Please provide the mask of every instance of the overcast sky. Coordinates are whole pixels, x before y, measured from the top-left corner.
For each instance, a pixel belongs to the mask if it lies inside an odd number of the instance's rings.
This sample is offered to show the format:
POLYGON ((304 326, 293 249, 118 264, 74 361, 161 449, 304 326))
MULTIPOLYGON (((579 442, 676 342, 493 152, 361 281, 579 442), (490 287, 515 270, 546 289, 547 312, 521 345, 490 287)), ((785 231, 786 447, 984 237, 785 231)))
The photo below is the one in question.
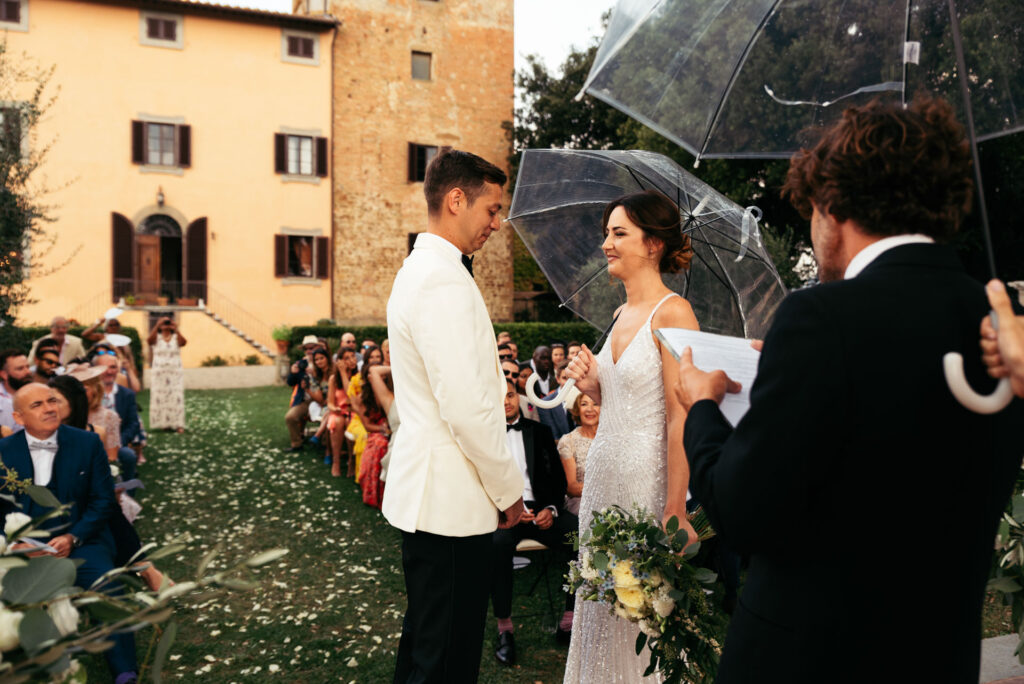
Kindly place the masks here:
MULTIPOLYGON (((539 54, 551 70, 558 68, 574 46, 585 47, 589 45, 592 38, 601 34, 600 16, 614 4, 614 0, 515 0, 515 46, 517 71, 524 63, 524 56, 528 54, 539 54)), ((282 12, 290 12, 291 0, 218 0, 222 4, 265 9, 282 12)))

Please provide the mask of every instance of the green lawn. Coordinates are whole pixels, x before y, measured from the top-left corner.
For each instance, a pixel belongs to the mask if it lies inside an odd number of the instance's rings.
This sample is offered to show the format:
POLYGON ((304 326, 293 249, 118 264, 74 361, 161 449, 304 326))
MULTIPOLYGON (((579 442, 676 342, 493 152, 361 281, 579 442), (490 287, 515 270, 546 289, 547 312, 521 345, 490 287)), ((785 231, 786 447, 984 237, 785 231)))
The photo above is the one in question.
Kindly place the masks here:
MULTIPOLYGON (((189 552, 159 561, 159 567, 177 581, 188 579, 200 556, 218 543, 223 543, 225 559, 237 560, 280 545, 292 551, 280 561, 259 570, 260 590, 216 596, 200 604, 182 604, 177 614, 180 629, 165 670, 165 678, 178 681, 251 682, 390 682, 405 604, 398 533, 385 522, 379 512, 364 505, 354 482, 333 477, 312 451, 290 455, 283 418, 288 398, 287 388, 262 388, 253 390, 190 391, 187 395, 188 433, 151 433, 146 462, 139 470, 147 488, 137 494, 144 508, 136 527, 144 541, 165 541, 184 534, 191 540, 189 552)), ((554 620, 537 615, 515 620, 520 664, 511 669, 500 666, 492 656, 495 622, 490 615, 481 668, 481 682, 561 682, 566 649, 553 643, 554 620)), ((530 597, 525 594, 536 575, 536 566, 517 571, 514 616, 545 613, 547 606, 543 584, 530 597)), ((1005 610, 991 599, 985 606, 985 637, 1009 631, 1005 610)), ((109 681, 102 657, 89 664, 90 681, 109 681)), ((562 580, 551 572, 556 619, 562 609, 557 587, 562 580)), ((139 633, 140 659, 152 632, 139 633)), ((139 401, 144 409, 149 401, 144 392, 139 401)))
MULTIPOLYGON (((345 478, 334 478, 312 451, 290 455, 283 418, 288 399, 287 388, 187 392, 188 432, 183 435, 162 432, 151 434, 141 475, 147 488, 137 495, 144 508, 136 527, 144 541, 164 541, 183 534, 191 539, 189 552, 159 561, 159 567, 177 581, 188 579, 201 555, 221 541, 226 559, 244 558, 262 549, 284 546, 292 551, 281 560, 258 571, 262 586, 254 592, 218 596, 199 605, 183 605, 177 616, 180 629, 164 673, 167 679, 218 682, 263 682, 277 677, 289 682, 390 682, 405 604, 399 533, 388 525, 378 511, 363 505, 356 484, 345 478)), ((553 643, 554 622, 539 616, 516 620, 520 665, 512 670, 498 665, 492 654, 495 625, 491 616, 482 661, 481 682, 561 682, 566 649, 553 643)), ((524 595, 536 574, 536 567, 518 571, 515 611, 520 614, 541 613, 548 607, 542 583, 532 597, 524 595)), ((105 681, 101 663, 90 666, 91 681, 105 681)), ((148 643, 149 631, 139 637, 140 658, 148 643)), ((139 401, 144 409, 149 402, 144 392, 139 401)), ((562 583, 552 571, 551 586, 562 583)), ((561 602, 557 595, 555 609, 560 616, 561 602)))

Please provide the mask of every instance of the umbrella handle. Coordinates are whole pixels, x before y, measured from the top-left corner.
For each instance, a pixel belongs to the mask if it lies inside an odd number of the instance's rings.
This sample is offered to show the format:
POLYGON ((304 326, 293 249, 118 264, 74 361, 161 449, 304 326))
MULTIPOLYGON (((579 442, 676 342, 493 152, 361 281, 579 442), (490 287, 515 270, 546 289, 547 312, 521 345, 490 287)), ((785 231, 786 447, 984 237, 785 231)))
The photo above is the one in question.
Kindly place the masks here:
POLYGON ((956 400, 969 410, 984 415, 997 413, 1006 407, 1012 400, 1014 395, 1008 378, 1002 378, 993 393, 987 396, 981 395, 974 391, 966 379, 963 368, 963 358, 960 353, 950 352, 943 356, 944 373, 948 387, 956 400))
POLYGON ((527 397, 534 406, 544 409, 551 409, 556 407, 562 403, 568 393, 575 386, 575 379, 568 379, 565 383, 559 390, 556 396, 549 400, 544 400, 538 397, 535 390, 536 385, 539 381, 539 375, 533 374, 526 380, 525 391, 527 397))

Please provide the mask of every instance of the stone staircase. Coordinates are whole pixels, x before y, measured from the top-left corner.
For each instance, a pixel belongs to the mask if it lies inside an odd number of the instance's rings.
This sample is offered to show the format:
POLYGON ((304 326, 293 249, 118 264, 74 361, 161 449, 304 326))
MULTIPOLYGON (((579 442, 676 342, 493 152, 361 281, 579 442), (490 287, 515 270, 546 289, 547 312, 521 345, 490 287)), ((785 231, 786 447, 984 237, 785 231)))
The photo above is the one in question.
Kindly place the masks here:
POLYGON ((271 359, 275 358, 275 354, 268 347, 237 327, 231 322, 212 310, 203 300, 199 300, 198 308, 215 321, 234 334, 239 337, 259 352, 271 359))

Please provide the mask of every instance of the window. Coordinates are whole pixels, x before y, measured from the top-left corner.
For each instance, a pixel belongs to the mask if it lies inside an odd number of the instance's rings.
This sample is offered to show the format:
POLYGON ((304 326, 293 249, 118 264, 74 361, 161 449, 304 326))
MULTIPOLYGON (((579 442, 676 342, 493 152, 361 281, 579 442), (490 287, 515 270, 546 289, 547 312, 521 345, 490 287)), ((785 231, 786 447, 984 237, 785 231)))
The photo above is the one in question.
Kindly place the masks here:
POLYGON ((191 155, 190 147, 191 127, 187 125, 153 121, 132 121, 132 163, 149 167, 178 168, 190 167, 191 155))
POLYGON ((0 106, 0 153, 8 163, 15 161, 8 153, 9 150, 15 152, 20 160, 22 151, 21 113, 17 107, 7 106, 0 106))
POLYGON ((422 182, 425 178, 426 169, 429 164, 436 156, 439 150, 438 146, 431 146, 412 143, 408 143, 408 178, 409 182, 422 182))
POLYGON ((183 49, 183 16, 179 15, 145 11, 140 11, 140 19, 139 40, 141 45, 178 49, 183 49))
POLYGON ((329 262, 330 254, 328 238, 310 234, 289 234, 275 234, 275 277, 293 279, 325 280, 329 278, 329 262))
POLYGON ((275 173, 282 174, 289 177, 326 177, 328 173, 327 159, 328 155, 327 138, 310 135, 304 135, 289 133, 276 133, 275 138, 275 173))
POLYGON ((316 66, 319 65, 319 49, 320 39, 318 34, 282 29, 281 57, 282 61, 292 63, 316 66))
POLYGON ((170 19, 155 17, 149 17, 146 19, 147 33, 147 37, 152 40, 177 41, 177 21, 170 19))
POLYGON ((288 56, 309 59, 314 59, 314 42, 313 38, 294 35, 289 35, 287 38, 287 52, 288 56))
POLYGON ((28 31, 28 0, 0 0, 0 28, 21 31, 28 31))
POLYGON ((432 54, 428 52, 413 51, 411 59, 411 74, 413 79, 420 80, 431 80, 431 68, 432 54))

